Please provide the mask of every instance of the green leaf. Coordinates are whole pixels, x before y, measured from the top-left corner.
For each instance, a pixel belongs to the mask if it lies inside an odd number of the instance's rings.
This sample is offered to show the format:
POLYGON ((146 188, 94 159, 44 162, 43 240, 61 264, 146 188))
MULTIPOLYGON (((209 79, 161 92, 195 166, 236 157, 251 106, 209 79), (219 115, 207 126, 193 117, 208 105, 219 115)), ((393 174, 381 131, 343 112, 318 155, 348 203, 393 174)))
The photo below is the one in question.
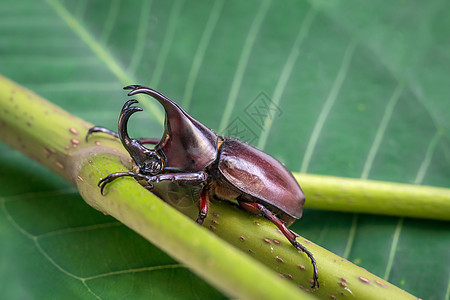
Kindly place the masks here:
MULTIPOLYGON (((119 110, 125 99, 121 86, 133 83, 151 85, 177 101, 196 118, 221 134, 239 129, 240 135, 284 162, 292 171, 449 187, 450 169, 448 78, 448 36, 449 4, 445 1, 390 1, 369 3, 354 1, 266 2, 208 1, 30 1, 0 2, 0 69, 3 74, 28 87, 66 109, 96 124, 115 128, 119 110), (272 103, 270 119, 263 104, 272 103)), ((0 221, 0 278, 0 289, 6 298, 107 298, 116 297, 219 298, 219 293, 128 229, 88 207, 68 184, 20 154, 1 144, 0 221)), ((317 243, 422 298, 443 299, 448 291, 448 267, 450 239, 447 222, 306 210, 302 218, 292 228, 317 243)), ((134 136, 156 137, 162 133, 162 111, 151 101, 140 99, 149 113, 136 115, 131 128, 134 136)))

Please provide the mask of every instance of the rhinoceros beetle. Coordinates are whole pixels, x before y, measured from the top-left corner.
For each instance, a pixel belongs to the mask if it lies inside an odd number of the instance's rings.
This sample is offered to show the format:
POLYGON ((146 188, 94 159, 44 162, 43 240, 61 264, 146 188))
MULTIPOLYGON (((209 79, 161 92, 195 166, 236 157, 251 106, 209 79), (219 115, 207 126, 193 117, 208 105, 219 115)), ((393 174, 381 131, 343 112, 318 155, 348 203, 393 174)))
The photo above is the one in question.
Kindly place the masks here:
POLYGON ((236 199, 240 207, 253 214, 260 214, 275 224, 295 248, 307 254, 313 266, 313 287, 319 286, 316 262, 312 254, 296 240, 297 235, 286 227, 301 217, 305 199, 303 191, 291 173, 278 161, 269 155, 246 143, 234 138, 218 136, 211 130, 187 114, 180 106, 164 95, 152 89, 138 85, 131 85, 124 88, 130 96, 142 93, 150 96, 160 102, 165 111, 165 129, 161 139, 134 139, 129 137, 127 129, 128 120, 133 113, 143 110, 139 106, 131 106, 139 101, 131 99, 125 103, 121 111, 118 123, 118 134, 104 127, 93 127, 87 132, 86 141, 93 132, 102 132, 119 138, 134 161, 140 172, 122 172, 110 174, 99 182, 102 194, 106 185, 117 178, 127 176, 146 181, 151 189, 156 182, 167 180, 194 186, 201 186, 197 223, 202 224, 208 213, 209 199, 215 196, 221 199, 236 199), (154 144, 154 149, 147 148, 143 144, 154 144))

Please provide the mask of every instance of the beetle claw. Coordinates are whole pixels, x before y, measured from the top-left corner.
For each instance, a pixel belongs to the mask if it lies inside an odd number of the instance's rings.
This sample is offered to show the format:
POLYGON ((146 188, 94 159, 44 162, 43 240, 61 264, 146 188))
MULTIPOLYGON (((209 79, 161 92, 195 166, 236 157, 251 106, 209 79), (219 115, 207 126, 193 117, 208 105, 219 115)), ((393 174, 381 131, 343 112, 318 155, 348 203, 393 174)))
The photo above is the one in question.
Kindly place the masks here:
POLYGON ((143 175, 131 172, 116 172, 118 173, 114 173, 110 174, 98 182, 98 186, 100 187, 101 194, 103 195, 104 188, 105 188, 107 184, 120 177, 129 176, 136 177, 136 176, 140 177, 143 176, 143 175))
POLYGON ((118 133, 115 132, 108 129, 104 127, 99 126, 95 126, 91 128, 90 128, 87 133, 85 137, 86 142, 88 142, 88 137, 94 133, 98 132, 102 132, 110 135, 116 138, 120 138, 119 137, 118 133))
POLYGON ((111 182, 109 174, 108 176, 99 181, 98 185, 100 188, 101 195, 103 195, 103 192, 106 185, 110 182, 111 182))
POLYGON ((93 129, 95 128, 93 127, 89 129, 88 132, 85 137, 85 141, 87 144, 89 136, 94 132, 93 129))

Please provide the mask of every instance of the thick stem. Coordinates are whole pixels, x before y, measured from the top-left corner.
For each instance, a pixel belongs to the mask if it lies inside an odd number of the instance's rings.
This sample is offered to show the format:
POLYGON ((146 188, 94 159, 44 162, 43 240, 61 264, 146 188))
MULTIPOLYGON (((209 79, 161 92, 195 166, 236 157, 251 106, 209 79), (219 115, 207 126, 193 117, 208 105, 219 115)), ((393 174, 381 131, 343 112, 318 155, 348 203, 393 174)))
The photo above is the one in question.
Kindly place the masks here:
POLYGON ((248 299, 276 299, 280 296, 284 299, 309 299, 312 297, 278 277, 267 268, 253 260, 249 259, 246 255, 212 234, 208 232, 206 228, 199 226, 192 220, 176 211, 129 177, 117 179, 106 187, 104 196, 100 194, 97 182, 111 172, 127 170, 116 155, 99 151, 95 153, 86 155, 81 152, 76 157, 81 163, 76 171, 76 185, 85 201, 93 207, 116 218, 151 242, 159 247, 175 259, 185 264, 196 273, 229 296, 248 299))
MULTIPOLYGON (((205 279, 229 295, 242 298, 296 298, 308 296, 289 282, 306 289, 311 285, 312 272, 308 257, 294 249, 270 222, 244 212, 228 202, 212 201, 208 217, 202 227, 171 208, 130 178, 121 178, 108 185, 102 197, 96 183, 110 173, 129 170, 131 160, 116 139, 102 136, 92 137, 87 144, 82 137, 92 125, 71 115, 16 84, 0 76, 0 101, 2 109, 0 113, 0 139, 31 157, 77 186, 86 202, 95 208, 110 214, 189 267, 205 279), (219 239, 204 228, 211 231, 276 271, 278 276, 219 239)), ((320 289, 311 292, 324 299, 334 298, 377 299, 381 298, 408 299, 413 296, 343 259, 298 236, 298 241, 314 254, 319 270, 320 289)), ((193 219, 197 217, 199 207, 191 202, 187 206, 177 202, 177 207, 193 219)), ((169 192, 163 188, 158 192, 169 192)))
POLYGON ((294 173, 294 175, 301 184, 307 198, 305 206, 307 208, 351 212, 376 214, 444 220, 450 220, 450 189, 427 186, 412 185, 388 182, 375 181, 317 175, 294 173))

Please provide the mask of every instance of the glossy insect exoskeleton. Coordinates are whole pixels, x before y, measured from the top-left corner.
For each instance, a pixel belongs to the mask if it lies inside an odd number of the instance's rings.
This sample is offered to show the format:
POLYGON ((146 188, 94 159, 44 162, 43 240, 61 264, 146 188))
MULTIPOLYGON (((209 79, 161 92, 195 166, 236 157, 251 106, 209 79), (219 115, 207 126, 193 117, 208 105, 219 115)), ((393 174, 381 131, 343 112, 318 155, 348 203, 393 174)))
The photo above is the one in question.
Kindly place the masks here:
POLYGON ((307 254, 313 266, 313 287, 318 287, 318 273, 315 260, 310 252, 296 240, 296 234, 286 227, 301 217, 305 198, 302 190, 292 174, 278 161, 269 155, 248 144, 237 139, 218 136, 211 130, 187 114, 183 109, 170 99, 155 90, 137 85, 133 85, 123 88, 130 91, 129 96, 144 93, 159 101, 165 109, 165 130, 161 139, 131 139, 127 131, 127 123, 132 114, 143 109, 132 105, 139 102, 131 99, 125 103, 120 114, 117 133, 103 127, 92 127, 85 138, 94 132, 104 132, 119 138, 137 166, 139 172, 123 172, 110 174, 99 182, 102 194, 106 185, 115 179, 124 176, 130 176, 138 180, 146 180, 151 189, 156 182, 167 180, 201 187, 197 223, 202 224, 208 213, 209 199, 215 196, 221 199, 236 199, 242 208, 254 214, 261 214, 275 224, 295 248, 307 254), (155 144, 154 149, 147 148, 143 144, 155 144))

